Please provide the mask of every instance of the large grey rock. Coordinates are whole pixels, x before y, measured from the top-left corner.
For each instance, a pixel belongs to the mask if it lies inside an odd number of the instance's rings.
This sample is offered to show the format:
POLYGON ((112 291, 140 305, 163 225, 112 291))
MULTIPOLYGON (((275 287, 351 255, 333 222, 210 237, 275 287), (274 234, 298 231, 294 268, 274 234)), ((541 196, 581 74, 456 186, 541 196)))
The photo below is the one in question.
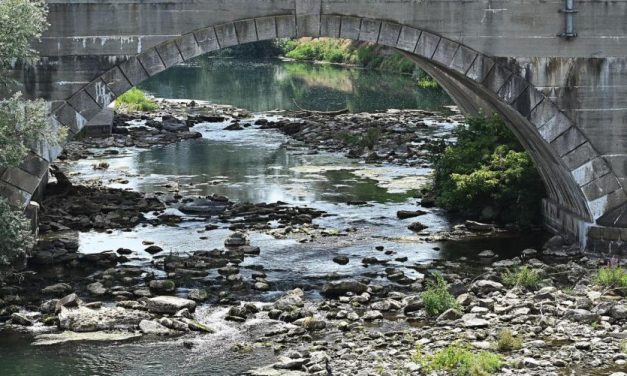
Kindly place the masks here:
POLYGON ((474 314, 466 314, 461 317, 464 327, 469 328, 484 328, 489 326, 489 322, 486 320, 482 318, 478 317, 474 314))
POLYGON ((79 332, 87 332, 103 330, 130 329, 135 329, 143 319, 150 319, 150 314, 146 312, 138 310, 132 310, 119 307, 105 307, 98 309, 90 309, 85 307, 81 307, 69 309, 62 307, 58 316, 59 320, 59 326, 61 329, 79 332))
POLYGON ((496 291, 500 291, 504 289, 504 287, 501 283, 489 280, 478 280, 471 285, 470 290, 474 292, 479 295, 484 295, 496 291))
POLYGON ((192 300, 171 296, 157 296, 147 300, 147 309, 151 312, 155 313, 159 313, 174 314, 180 310, 186 308, 192 312, 196 309, 196 302, 192 300))
POLYGON ((51 285, 46 287, 41 290, 42 294, 47 295, 58 296, 62 296, 67 294, 72 291, 72 287, 68 284, 64 283, 56 283, 58 284, 51 285))
POLYGON ((141 337, 141 334, 129 332, 104 332, 100 331, 94 332, 85 332, 81 333, 69 331, 65 331, 61 333, 42 334, 35 337, 35 341, 32 345, 36 346, 60 344, 70 342, 94 342, 117 341, 122 341, 141 337))
POLYGON ((573 321, 587 323, 591 323, 599 320, 599 316, 596 314, 584 309, 572 309, 565 312, 564 317, 573 321))
POLYGON ((298 288, 288 292, 280 298, 273 304, 273 308, 277 310, 284 311, 290 311, 297 308, 302 307, 304 304, 302 298, 304 296, 304 292, 298 288))
POLYGON ((173 331, 159 323, 155 321, 149 320, 143 320, 139 323, 139 327, 142 333, 150 335, 168 335, 173 334, 173 331))
POLYGON ((368 290, 368 286, 364 284, 354 280, 346 280, 342 281, 331 282, 324 285, 321 292, 323 296, 330 297, 337 297, 348 293, 359 294, 366 292, 368 290))

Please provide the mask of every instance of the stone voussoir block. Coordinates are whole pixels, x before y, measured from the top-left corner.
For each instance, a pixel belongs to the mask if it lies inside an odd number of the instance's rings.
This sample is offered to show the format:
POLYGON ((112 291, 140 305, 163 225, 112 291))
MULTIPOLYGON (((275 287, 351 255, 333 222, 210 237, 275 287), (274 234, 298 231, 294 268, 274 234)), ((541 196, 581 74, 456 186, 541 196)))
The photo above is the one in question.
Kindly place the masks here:
POLYGON ((440 63, 445 66, 450 66, 450 65, 454 58, 458 49, 460 48, 460 44, 449 39, 445 38, 441 38, 433 55, 432 59, 435 61, 440 63))
POLYGON ((105 108, 111 104, 116 97, 115 93, 112 92, 109 87, 106 83, 102 78, 97 78, 97 79, 88 84, 85 89, 86 91, 91 97, 101 108, 105 108))
POLYGON ((460 45, 455 54, 452 60, 449 65, 449 67, 460 73, 465 75, 468 71, 477 57, 478 53, 471 49, 462 45, 460 45))
POLYGON ((220 46, 216 32, 214 27, 208 27, 195 31, 194 35, 198 44, 201 49, 202 53, 205 53, 217 50, 219 50, 221 46, 220 46))
POLYGON ((233 46, 239 44, 237 33, 234 23, 228 23, 216 26, 215 25, 215 30, 220 48, 223 48, 233 46))
POLYGON ((256 25, 254 19, 249 19, 240 21, 233 22, 237 33, 237 39, 240 44, 254 42, 258 40, 257 33, 256 25))
POLYGON ((420 34, 418 41, 414 50, 414 53, 418 55, 427 59, 431 59, 435 53, 440 42, 441 37, 438 36, 425 31, 420 34))
POLYGON ((284 15, 280 16, 276 16, 275 18, 277 33, 277 38, 292 38, 296 37, 296 20, 295 16, 289 15, 284 15))
POLYGON ((566 165, 569 169, 573 170, 578 167, 590 160, 591 160, 598 156, 597 152, 593 149, 592 145, 588 141, 571 152, 561 157, 562 160, 566 165))
POLYGON ((159 54, 155 48, 151 48, 139 55, 138 59, 145 70, 149 76, 153 76, 165 70, 166 67, 159 54))
POLYGON ((333 15, 322 15, 321 18, 321 28, 320 35, 323 37, 335 38, 339 38, 340 36, 341 20, 341 16, 333 15))
POLYGON ((379 38, 379 34, 381 29, 381 21, 368 19, 362 19, 361 27, 358 39, 364 41, 373 43, 377 43, 379 38))
POLYGON ((407 52, 414 53, 421 36, 422 31, 418 29, 406 26, 402 26, 398 38, 397 42, 396 47, 407 52))
POLYGON ((569 128, 557 137, 551 142, 552 147, 560 157, 565 155, 574 150, 581 145, 586 142, 586 140, 581 132, 575 127, 571 127, 569 128))
POLYGON ((354 40, 358 40, 360 32, 362 19, 357 17, 347 16, 342 16, 341 19, 340 38, 354 40))
POLYGON ((174 66, 180 63, 184 60, 182 55, 178 48, 175 40, 171 40, 156 46, 156 50, 158 54, 166 68, 174 66))
POLYGON ((268 40, 277 38, 277 27, 275 17, 271 16, 272 17, 266 17, 256 18, 255 21, 258 39, 261 40, 268 40))
POLYGON ((580 187, 585 185, 598 178, 610 172, 610 168, 603 158, 597 157, 585 163, 579 167, 570 172, 571 173, 575 181, 580 187))
POLYGON ((621 189, 621 185, 615 175, 610 173, 608 173, 586 184, 581 187, 582 191, 587 199, 591 201, 595 200, 619 189, 621 189))
POLYGON ((133 87, 132 83, 128 80, 120 68, 116 66, 106 72, 100 77, 105 83, 109 89, 116 97, 121 95, 133 87))
POLYGON ((198 56, 203 53, 202 49, 199 45, 194 34, 195 33, 188 33, 175 40, 176 45, 183 59, 184 60, 188 60, 198 56))
MULTIPOLYGON (((378 44, 393 47, 397 47, 402 26, 400 24, 389 22, 383 21, 381 24, 378 40, 378 44)), ((415 42, 411 49, 412 53, 415 46, 415 42)))
POLYGON ((468 71, 466 72, 466 76, 474 81, 479 83, 483 82, 488 74, 492 69, 496 63, 493 59, 484 55, 479 54, 475 59, 468 71))
POLYGON ((131 84, 132 86, 136 86, 149 77, 148 73, 143 66, 137 57, 134 56, 129 58, 119 66, 124 75, 131 84))

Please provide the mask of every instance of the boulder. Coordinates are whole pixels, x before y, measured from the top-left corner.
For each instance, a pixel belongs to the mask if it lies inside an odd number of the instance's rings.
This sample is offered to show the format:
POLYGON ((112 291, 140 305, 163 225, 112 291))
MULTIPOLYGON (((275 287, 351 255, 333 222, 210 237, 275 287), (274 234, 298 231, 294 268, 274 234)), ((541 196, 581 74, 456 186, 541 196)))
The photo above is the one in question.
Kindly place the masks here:
POLYGON ((139 323, 139 327, 142 333, 150 335, 168 335, 173 334, 172 330, 155 321, 151 320, 143 320, 139 323))
POLYGON ((56 296, 63 296, 71 292, 73 288, 69 285, 65 283, 56 283, 58 284, 51 285, 46 287, 42 289, 41 293, 45 295, 56 296))
POLYGON ((81 307, 70 309, 62 307, 58 316, 59 320, 59 327, 65 330, 69 330, 77 332, 86 332, 102 330, 134 329, 138 326, 140 321, 151 318, 149 313, 143 311, 126 309, 121 307, 105 307, 98 309, 90 309, 85 307, 81 307))
POLYGON ((501 283, 489 280, 478 280, 471 285, 470 290, 479 295, 484 295, 496 291, 503 291, 504 287, 501 283))
POLYGON ((345 265, 349 263, 349 259, 347 256, 343 256, 341 255, 333 258, 333 262, 334 262, 340 265, 345 265))
POLYGON ((101 282, 95 282, 87 285, 87 289, 92 295, 97 296, 101 296, 106 294, 107 290, 103 285, 101 282))
POLYGON ((151 291, 159 293, 167 293, 174 292, 176 288, 176 285, 174 281, 170 280, 153 280, 149 282, 149 287, 151 291))
POLYGON ((74 307, 78 307, 82 302, 78 297, 76 293, 73 293, 68 295, 57 301, 57 302, 55 306, 55 313, 57 313, 61 311, 61 307, 70 308, 74 307))
POLYGON ((364 284, 354 280, 346 280, 342 281, 336 281, 327 283, 322 287, 321 294, 327 297, 338 297, 344 295, 348 293, 359 294, 367 292, 368 286, 364 284))
POLYGON ((487 232, 492 230, 494 225, 490 224, 484 223, 468 220, 466 221, 465 222, 465 226, 468 230, 472 231, 481 232, 487 232))
POLYGON ((419 232, 429 227, 419 222, 414 222, 407 227, 408 229, 414 232, 419 232))
POLYGON ((403 210, 401 210, 397 212, 397 217, 400 219, 404 219, 411 218, 427 214, 427 212, 421 210, 411 211, 403 210))
POLYGON ((32 320, 24 315, 16 312, 11 315, 11 323, 15 325, 27 326, 31 326, 34 324, 32 320))
POLYGON ((149 298, 146 302, 148 311, 154 313, 159 313, 174 314, 180 310, 186 308, 193 312, 196 307, 196 303, 192 300, 171 296, 156 296, 158 297, 149 298))

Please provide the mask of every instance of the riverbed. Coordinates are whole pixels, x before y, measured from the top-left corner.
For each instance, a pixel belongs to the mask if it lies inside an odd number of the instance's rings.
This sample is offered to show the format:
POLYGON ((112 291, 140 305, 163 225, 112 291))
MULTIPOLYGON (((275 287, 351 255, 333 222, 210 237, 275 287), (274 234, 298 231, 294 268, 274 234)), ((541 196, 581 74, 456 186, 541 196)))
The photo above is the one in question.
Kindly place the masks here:
MULTIPOLYGON (((303 289, 307 299, 320 300, 319 290, 324 281, 369 276, 375 284, 388 285, 387 267, 400 271, 409 279, 421 280, 422 274, 415 266, 437 260, 463 262, 490 248, 503 258, 518 255, 525 248, 539 247, 544 238, 535 234, 452 241, 438 237, 458 223, 439 209, 422 207, 416 191, 428 182, 431 171, 429 163, 401 166, 391 163, 367 164, 334 152, 314 151, 279 132, 253 125, 260 119, 273 121, 289 115, 263 112, 276 109, 294 109, 296 104, 319 110, 349 109, 354 112, 384 111, 390 108, 438 110, 436 115, 424 117, 427 125, 419 131, 419 138, 446 138, 458 122, 449 120, 451 103, 442 92, 417 89, 411 78, 354 69, 268 61, 249 62, 231 61, 211 61, 173 68, 142 85, 145 90, 159 97, 232 104, 253 111, 253 116, 238 120, 244 129, 235 131, 225 130, 234 120, 196 124, 193 129, 203 137, 150 148, 114 148, 115 154, 98 149, 90 158, 60 163, 61 168, 74 184, 100 184, 105 187, 127 189, 167 199, 175 194, 183 197, 221 195, 235 202, 269 203, 280 201, 289 205, 310 207, 327 213, 313 222, 319 229, 316 237, 273 236, 273 231, 247 231, 250 243, 260 248, 260 256, 247 258, 239 265, 242 279, 250 280, 254 271, 263 270, 271 289, 238 293, 242 301, 268 302, 295 288, 303 289), (418 233, 407 228, 416 218, 398 219, 397 211, 427 211, 419 220, 427 229, 418 233), (343 255, 351 261, 342 266, 332 260, 343 255), (385 263, 363 264, 362 259, 385 259, 385 263), (93 169, 100 164, 108 168, 93 169)), ((273 348, 260 346, 232 352, 233 347, 257 339, 256 329, 272 323, 255 322, 247 329, 224 319, 228 308, 213 304, 202 304, 197 310, 197 319, 214 327, 215 333, 191 338, 135 341, 109 344, 68 344, 51 347, 31 347, 31 334, 13 334, 0 336, 0 375, 174 375, 237 375, 277 360, 273 348)), ((218 218, 201 220, 168 208, 166 213, 181 216, 184 220, 176 226, 139 226, 129 229, 71 232, 77 237, 79 253, 88 254, 123 248, 133 251, 127 263, 151 271, 156 258, 145 250, 147 244, 157 244, 168 254, 187 254, 202 249, 222 248, 232 229, 218 218), (208 224, 216 226, 213 231, 205 231, 208 224)), ((180 288, 176 294, 185 295, 189 290, 180 288)), ((408 323, 399 323, 395 330, 407 327, 408 323)), ((142 127, 142 120, 133 124, 142 127)))

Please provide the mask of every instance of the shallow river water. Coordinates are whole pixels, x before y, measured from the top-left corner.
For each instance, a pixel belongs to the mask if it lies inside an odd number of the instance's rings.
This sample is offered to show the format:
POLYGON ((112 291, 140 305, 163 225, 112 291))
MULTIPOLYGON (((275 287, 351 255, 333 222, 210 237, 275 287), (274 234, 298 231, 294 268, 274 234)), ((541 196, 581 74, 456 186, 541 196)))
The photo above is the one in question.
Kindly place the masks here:
MULTIPOLYGON (((203 138, 145 150, 127 149, 114 156, 101 156, 68 164, 64 167, 74 181, 98 180, 109 186, 149 192, 176 190, 182 195, 207 195, 215 193, 228 196, 232 201, 269 202, 281 201, 323 210, 330 214, 314 222, 328 229, 359 228, 355 236, 304 244, 288 239, 278 240, 267 234, 250 232, 251 244, 261 248, 261 256, 246 259, 241 268, 244 279, 250 279, 248 265, 262 265, 273 290, 250 298, 269 301, 289 289, 302 286, 310 297, 316 298, 316 288, 331 272, 344 277, 358 277, 366 271, 375 271, 385 266, 372 266, 366 270, 359 260, 367 256, 382 257, 376 246, 395 251, 388 266, 398 267, 411 277, 418 272, 404 266, 439 258, 471 257, 485 248, 514 253, 538 243, 540 239, 526 237, 457 242, 434 242, 407 229, 412 219, 400 220, 395 217, 398 210, 420 209, 411 189, 425 182, 430 171, 426 168, 359 164, 338 154, 326 153, 310 154, 306 148, 285 147, 287 138, 275 131, 250 128, 236 132, 223 130, 226 123, 200 124, 193 129, 202 133, 203 138), (347 255, 351 262, 343 267, 331 261, 336 255, 347 255), (105 171, 93 171, 92 164, 103 161, 111 166, 105 171), (346 205, 348 201, 368 201, 368 206, 346 205), (395 263, 392 259, 407 256, 407 263, 395 263), (119 177, 129 180, 120 184, 119 177)), ((386 80, 390 76, 358 70, 261 61, 255 63, 231 62, 204 63, 173 69, 145 84, 144 88, 161 97, 186 98, 231 104, 258 111, 291 106, 291 97, 297 97, 310 107, 338 109, 346 106, 359 111, 371 111, 393 106, 411 108, 440 108, 451 103, 442 93, 418 91, 408 76, 386 80), (374 90, 369 82, 389 82, 374 90)), ((0 335, 0 375, 238 375, 247 370, 273 361, 272 351, 268 349, 234 353, 228 349, 236 343, 245 341, 249 333, 239 331, 222 319, 225 309, 205 306, 199 309, 201 321, 207 322, 217 330, 215 334, 196 337, 193 349, 184 349, 183 340, 141 341, 110 344, 76 344, 51 347, 32 347, 28 335, 0 335)), ((217 222, 221 229, 201 234, 206 222, 189 220, 178 226, 138 227, 132 231, 86 232, 79 234, 81 252, 89 253, 125 247, 137 252, 131 263, 148 266, 152 257, 143 251, 142 240, 150 240, 173 253, 222 247, 229 232, 228 225, 217 222)), ((438 209, 427 209, 430 213, 420 218, 432 234, 449 229, 452 222, 438 209)), ((424 136, 447 135, 455 124, 433 122, 424 136)))

